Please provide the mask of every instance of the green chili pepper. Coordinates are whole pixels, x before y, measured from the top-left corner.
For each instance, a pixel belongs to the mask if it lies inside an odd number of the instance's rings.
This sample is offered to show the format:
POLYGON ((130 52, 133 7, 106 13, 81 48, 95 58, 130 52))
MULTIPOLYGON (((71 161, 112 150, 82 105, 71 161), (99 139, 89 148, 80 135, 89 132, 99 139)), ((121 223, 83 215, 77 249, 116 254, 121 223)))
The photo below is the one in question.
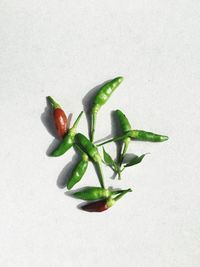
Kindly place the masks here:
POLYGON ((79 115, 75 122, 74 121, 74 125, 68 130, 68 134, 65 136, 64 137, 62 141, 59 145, 51 154, 51 156, 55 156, 55 157, 63 155, 63 154, 73 146, 74 142, 75 135, 76 133, 76 129, 80 119, 83 113, 83 110, 79 115))
POLYGON ((133 191, 131 189, 121 190, 111 190, 98 187, 88 187, 74 193, 73 196, 80 199, 90 201, 98 200, 100 199, 107 198, 111 196, 116 196, 114 195, 120 194, 126 191, 127 192, 133 191))
POLYGON ((79 162, 75 167, 72 172, 72 174, 68 181, 67 182, 67 187, 69 191, 75 184, 79 182, 85 173, 87 169, 88 165, 88 157, 86 153, 82 152, 82 158, 79 162))
POLYGON ((127 137, 131 137, 129 138, 134 139, 142 141, 158 142, 162 142, 167 140, 170 138, 167 136, 161 135, 150 132, 145 131, 141 130, 133 130, 129 131, 125 134, 124 135, 115 137, 97 145, 97 146, 101 146, 107 143, 113 142, 117 141, 122 140, 127 137))
POLYGON ((96 166, 98 171, 99 178, 99 182, 100 182, 102 188, 106 188, 104 186, 104 180, 101 168, 101 157, 96 146, 90 141, 87 137, 80 133, 77 133, 75 137, 75 143, 89 156, 96 166))
POLYGON ((130 139, 131 138, 132 138, 143 141, 160 142, 162 142, 168 140, 168 136, 161 135, 150 132, 145 131, 141 130, 133 130, 129 132, 130 139))
MULTIPOLYGON (((132 128, 127 118, 123 112, 119 110, 116 110, 116 114, 117 116, 122 130, 122 134, 125 134, 132 129, 132 128)), ((123 140, 123 145, 120 155, 119 159, 119 163, 120 167, 123 161, 124 156, 127 151, 129 143, 130 143, 131 139, 130 137, 125 137, 123 140)))
POLYGON ((110 190, 99 187, 87 187, 87 188, 74 193, 73 196, 80 199, 89 201, 96 200, 103 198, 107 198, 108 197, 112 194, 110 190))
POLYGON ((104 85, 102 86, 95 97, 92 108, 91 113, 92 118, 91 119, 91 140, 93 143, 95 130, 96 124, 96 118, 97 114, 100 109, 107 101, 116 88, 118 87, 123 80, 123 77, 119 77, 115 78, 104 85))

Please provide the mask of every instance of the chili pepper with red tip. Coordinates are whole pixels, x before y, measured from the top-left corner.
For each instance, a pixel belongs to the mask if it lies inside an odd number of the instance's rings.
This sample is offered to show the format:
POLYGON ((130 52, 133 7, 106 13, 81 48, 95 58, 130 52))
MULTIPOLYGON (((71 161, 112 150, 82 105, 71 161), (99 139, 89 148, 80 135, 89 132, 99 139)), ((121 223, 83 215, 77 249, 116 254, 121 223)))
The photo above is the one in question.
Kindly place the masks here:
POLYGON ((68 121, 67 117, 65 113, 59 104, 50 96, 47 97, 47 98, 52 105, 53 107, 53 114, 54 122, 57 132, 58 136, 62 138, 67 133, 68 121))
POLYGON ((131 189, 126 189, 128 190, 125 190, 117 196, 114 198, 110 197, 106 199, 97 201, 96 202, 88 203, 82 206, 81 209, 85 211, 92 212, 101 212, 106 210, 113 206, 116 202, 117 201, 124 195, 129 192, 133 192, 132 191, 131 189))
POLYGON ((73 125, 69 130, 67 134, 66 134, 61 142, 58 146, 51 154, 51 156, 57 157, 62 155, 67 151, 74 145, 74 141, 76 133, 76 130, 81 117, 83 113, 83 111, 82 111, 77 118, 73 125))

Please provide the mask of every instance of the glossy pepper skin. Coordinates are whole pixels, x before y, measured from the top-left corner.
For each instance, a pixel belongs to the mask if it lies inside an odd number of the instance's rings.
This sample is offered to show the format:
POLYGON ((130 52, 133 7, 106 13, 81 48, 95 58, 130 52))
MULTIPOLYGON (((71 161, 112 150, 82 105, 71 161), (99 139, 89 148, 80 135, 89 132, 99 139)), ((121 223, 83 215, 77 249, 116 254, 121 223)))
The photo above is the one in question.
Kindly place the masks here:
MULTIPOLYGON (((122 193, 127 190, 111 190, 99 187, 88 187, 73 193, 73 196, 80 199, 89 201, 93 201, 107 198, 111 196, 114 196, 118 194, 122 193)), ((127 189, 129 190, 131 189, 127 189)))
POLYGON ((96 146, 90 141, 87 137, 80 133, 77 133, 75 137, 75 142, 90 158, 95 164, 97 168, 98 172, 99 180, 100 183, 102 188, 105 188, 104 184, 104 180, 101 168, 101 157, 96 146))
POLYGON ((129 134, 130 138, 132 138, 143 141, 158 142, 162 142, 168 140, 168 136, 161 135, 150 132, 145 131, 141 130, 133 130, 129 132, 128 131, 128 136, 129 134))
POLYGON ((107 198, 112 195, 112 192, 110 190, 99 187, 89 187, 87 188, 74 193, 73 196, 80 199, 89 201, 93 201, 98 200, 103 198, 107 198))
POLYGON ((67 133, 67 129, 68 123, 67 117, 65 113, 59 104, 50 96, 47 97, 47 98, 52 105, 53 107, 53 114, 54 122, 57 132, 58 136, 62 138, 67 133))
POLYGON ((86 136, 80 133, 78 133, 77 135, 76 133, 75 141, 78 146, 95 162, 101 162, 101 158, 97 148, 86 136))
POLYGON ((81 207, 82 210, 89 212, 102 212, 106 210, 112 206, 112 202, 110 201, 109 203, 108 200, 99 200, 101 201, 97 201, 95 202, 89 203, 81 207), (108 204, 111 203, 110 205, 108 204))
POLYGON ((154 133, 141 130, 132 130, 130 131, 129 131, 125 134, 124 135, 115 137, 97 145, 97 146, 101 146, 107 143, 109 143, 115 141, 123 140, 124 138, 129 137, 132 139, 134 139, 142 141, 158 142, 162 142, 168 140, 169 138, 168 136, 157 134, 154 133))
POLYGON ((87 154, 83 153, 82 154, 82 158, 79 162, 75 167, 72 172, 72 174, 68 181, 67 182, 67 188, 68 190, 72 189, 73 186, 81 180, 87 169, 88 165, 88 158, 87 154))
POLYGON ((68 135, 65 135, 63 139, 59 145, 51 154, 51 156, 57 157, 62 155, 73 146, 76 133, 76 129, 80 119, 83 113, 83 110, 79 115, 74 124, 69 130, 67 134, 68 135))
POLYGON ((116 202, 117 201, 128 192, 130 192, 133 190, 129 189, 127 190, 125 190, 120 194, 114 198, 110 197, 104 200, 100 200, 95 202, 89 203, 86 204, 81 207, 82 210, 90 212, 102 212, 108 209, 113 206, 116 202))
MULTIPOLYGON (((122 132, 122 134, 125 134, 132 129, 132 128, 127 118, 124 113, 120 110, 116 110, 116 114, 119 121, 122 132)), ((120 167, 123 161, 124 156, 127 151, 129 143, 130 143, 131 139, 130 137, 125 137, 123 140, 123 147, 121 152, 120 154, 119 163, 120 167)))
POLYGON ((107 101, 110 97, 111 95, 120 84, 123 80, 123 77, 117 77, 112 80, 108 82, 100 88, 95 97, 94 100, 92 107, 91 114, 91 140, 93 143, 95 130, 96 124, 96 118, 97 114, 100 109, 107 101))

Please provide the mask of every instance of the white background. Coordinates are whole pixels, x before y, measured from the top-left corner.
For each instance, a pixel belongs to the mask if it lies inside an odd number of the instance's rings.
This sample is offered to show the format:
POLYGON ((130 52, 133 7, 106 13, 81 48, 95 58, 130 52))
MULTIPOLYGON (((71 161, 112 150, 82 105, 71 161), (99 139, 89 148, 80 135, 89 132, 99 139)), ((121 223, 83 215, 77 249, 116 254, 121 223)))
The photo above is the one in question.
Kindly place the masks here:
MULTIPOLYGON (((200 42, 200 2, 196 0, 152 0, 129 0, 73 1, 65 0, 31 1, 1 0, 0 5, 0 96, 1 128, 0 133, 1 143, 0 162, 1 166, 0 195, 0 266, 61 267, 91 266, 178 267, 198 267, 200 263, 200 164, 200 42), (61 158, 50 158, 45 153, 54 139, 43 124, 48 123, 49 113, 46 103, 45 97, 50 94, 61 104, 67 114, 73 113, 73 120, 83 108, 82 101, 85 95, 94 87, 119 75, 124 76, 125 80, 98 114, 96 140, 111 134, 111 111, 119 108, 125 112, 134 127, 169 135, 169 141, 157 144, 153 143, 132 142, 128 151, 139 155, 146 152, 151 152, 141 164, 124 171, 122 181, 108 179, 113 174, 107 167, 104 171, 107 186, 126 188, 133 187, 133 193, 129 193, 111 209, 103 213, 95 214, 83 212, 75 207, 81 202, 65 195, 66 189, 61 187, 74 153, 73 149, 61 158)), ((86 174, 76 188, 88 185, 98 185, 98 180, 91 164, 86 174)), ((78 130, 87 134, 87 119, 83 116, 78 130)), ((116 152, 114 143, 105 147, 114 157, 116 152)))

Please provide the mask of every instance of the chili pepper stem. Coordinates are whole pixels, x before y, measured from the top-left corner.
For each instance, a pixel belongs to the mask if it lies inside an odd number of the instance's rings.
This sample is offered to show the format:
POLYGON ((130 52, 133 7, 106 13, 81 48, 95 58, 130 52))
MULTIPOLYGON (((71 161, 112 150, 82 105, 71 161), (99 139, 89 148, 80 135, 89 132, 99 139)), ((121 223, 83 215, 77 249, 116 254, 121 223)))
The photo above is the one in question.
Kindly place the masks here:
POLYGON ((119 169, 117 173, 118 175, 118 180, 121 180, 121 174, 124 170, 125 168, 124 166, 121 170, 119 169))
POLYGON ((104 179, 101 166, 100 162, 96 162, 95 164, 97 168, 98 175, 100 184, 102 188, 105 188, 104 181, 104 179))
POLYGON ((118 190, 114 190, 112 191, 112 195, 117 195, 123 193, 125 191, 130 190, 130 187, 129 189, 121 190, 122 189, 118 190))
POLYGON ((58 108, 62 108, 61 107, 51 96, 48 96, 47 98, 51 104, 52 104, 54 109, 58 108))
POLYGON ((127 137, 127 134, 120 136, 109 139, 101 143, 96 145, 97 146, 101 146, 108 143, 122 140, 127 137))
POLYGON ((128 149, 129 144, 131 140, 128 136, 127 138, 124 139, 124 141, 121 156, 120 154, 119 165, 121 167, 124 157, 128 149))
POLYGON ((115 201, 117 201, 127 193, 130 192, 132 192, 132 189, 130 188, 126 190, 123 190, 123 192, 119 194, 119 195, 114 198, 115 201))
POLYGON ((121 166, 121 164, 122 164, 125 152, 124 153, 125 149, 125 145, 126 147, 125 143, 123 143, 119 157, 119 166, 121 166))
POLYGON ((123 167, 120 172, 123 172, 125 168, 126 167, 123 167))
POLYGON ((117 173, 118 175, 118 180, 121 180, 121 173, 120 168, 117 173))
POLYGON ((83 113, 83 111, 81 111, 74 123, 71 129, 75 130, 76 129, 81 117, 83 113))

